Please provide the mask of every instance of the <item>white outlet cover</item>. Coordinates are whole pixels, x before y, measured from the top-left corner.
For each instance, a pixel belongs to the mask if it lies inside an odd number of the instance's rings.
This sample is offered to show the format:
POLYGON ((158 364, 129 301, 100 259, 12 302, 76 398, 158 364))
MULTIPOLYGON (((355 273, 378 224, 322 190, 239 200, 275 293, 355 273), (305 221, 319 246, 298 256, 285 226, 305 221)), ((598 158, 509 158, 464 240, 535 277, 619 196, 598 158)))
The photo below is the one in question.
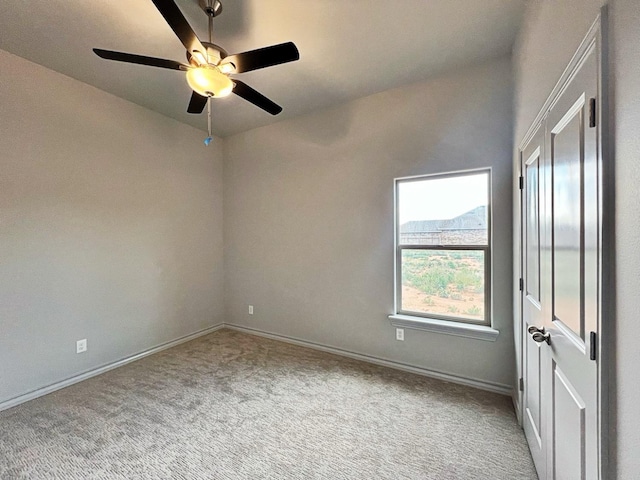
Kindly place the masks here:
POLYGON ((83 340, 78 340, 76 343, 76 353, 82 353, 87 351, 87 340, 85 339, 81 339, 83 340))
POLYGON ((396 328, 396 340, 400 341, 404 341, 404 329, 400 328, 396 328))
POLYGON ((253 305, 249 305, 248 310, 249 314, 252 315, 254 314, 254 309, 253 305))

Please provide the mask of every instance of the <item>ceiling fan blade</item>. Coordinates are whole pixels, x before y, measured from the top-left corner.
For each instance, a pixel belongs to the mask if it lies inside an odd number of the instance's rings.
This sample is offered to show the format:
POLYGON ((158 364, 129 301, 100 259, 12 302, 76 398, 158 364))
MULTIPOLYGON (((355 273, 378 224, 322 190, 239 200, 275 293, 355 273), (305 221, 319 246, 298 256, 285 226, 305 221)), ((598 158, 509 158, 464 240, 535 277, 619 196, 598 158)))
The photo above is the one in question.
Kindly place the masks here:
POLYGON ((298 50, 293 42, 288 42, 228 56, 223 61, 224 64, 231 63, 235 66, 235 73, 241 73, 298 60, 300 58, 298 50))
POLYGON ((249 102, 264 110, 272 115, 277 115, 282 111, 282 107, 272 101, 243 82, 234 79, 235 86, 232 92, 249 102))
POLYGON ((194 91, 192 94, 187 111, 188 113, 193 114, 199 114, 203 111, 208 99, 205 97, 200 95, 194 91))
POLYGON ((155 5, 184 46, 192 55, 197 52, 196 58, 202 62, 206 62, 207 56, 207 51, 200 41, 195 33, 173 0, 152 0, 155 5))
POLYGON ((93 50, 95 54, 104 59, 130 63, 177 70, 186 70, 190 67, 186 65, 176 61, 152 57, 138 55, 95 48, 93 50))

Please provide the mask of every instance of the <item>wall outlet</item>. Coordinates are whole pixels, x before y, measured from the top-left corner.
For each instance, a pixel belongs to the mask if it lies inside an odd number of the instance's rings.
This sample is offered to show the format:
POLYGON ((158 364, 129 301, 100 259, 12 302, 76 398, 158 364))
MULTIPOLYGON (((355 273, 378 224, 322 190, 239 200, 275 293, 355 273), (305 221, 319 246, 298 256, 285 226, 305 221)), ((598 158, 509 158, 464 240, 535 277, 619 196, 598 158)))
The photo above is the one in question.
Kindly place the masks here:
POLYGON ((404 329, 400 328, 396 328, 396 340, 400 341, 404 341, 404 329))
POLYGON ((81 339, 83 340, 78 340, 76 343, 76 353, 82 353, 87 351, 87 339, 81 339))
POLYGON ((253 315, 254 313, 254 309, 253 305, 249 305, 248 307, 248 311, 249 315, 253 315))

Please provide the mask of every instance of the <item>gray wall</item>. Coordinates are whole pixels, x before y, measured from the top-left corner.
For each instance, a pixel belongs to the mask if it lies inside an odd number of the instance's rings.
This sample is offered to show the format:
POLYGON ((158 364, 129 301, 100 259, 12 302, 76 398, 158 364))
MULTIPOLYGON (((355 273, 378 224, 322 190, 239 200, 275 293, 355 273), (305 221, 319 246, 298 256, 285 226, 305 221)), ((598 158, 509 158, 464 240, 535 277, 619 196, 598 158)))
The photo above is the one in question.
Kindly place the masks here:
POLYGON ((426 82, 380 93, 335 108, 229 137, 225 142, 225 296, 226 320, 239 325, 491 383, 510 384, 513 373, 512 307, 511 290, 512 248, 511 238, 512 216, 512 91, 510 59, 500 59, 426 82), (502 332, 495 343, 407 329, 405 342, 397 342, 387 316, 393 312, 393 178, 398 177, 488 166, 493 166, 494 236, 494 326, 502 332), (248 304, 255 305, 255 315, 248 316, 248 304))
POLYGON ((0 402, 223 321, 222 192, 222 149, 203 147, 204 133, 0 50, 0 310, 0 402), (88 352, 77 356, 74 343, 80 338, 88 338, 88 352))
POLYGON ((637 478, 640 471, 640 410, 638 403, 640 396, 640 349, 638 345, 638 335, 640 304, 638 289, 640 282, 640 198, 638 190, 640 183, 640 2, 636 0, 615 0, 611 10, 613 41, 612 75, 615 91, 615 151, 616 211, 615 222, 617 286, 616 348, 615 346, 617 398, 615 402, 617 413, 616 428, 618 479, 637 478))
MULTIPOLYGON (((616 298, 615 364, 611 394, 612 429, 610 433, 612 440, 611 458, 613 466, 617 466, 617 479, 636 478, 640 469, 640 410, 637 405, 640 394, 640 376, 638 372, 640 353, 636 339, 640 301, 637 291, 640 277, 640 227, 638 186, 640 182, 640 170, 637 163, 640 158, 640 65, 638 52, 640 48, 640 3, 636 0, 613 0, 610 4, 610 17, 612 58, 609 75, 615 92, 612 108, 615 125, 615 180, 616 184, 615 247, 617 293, 616 298)), ((539 0, 530 3, 515 54, 516 85, 515 144, 519 143, 598 13, 603 0, 539 0)))

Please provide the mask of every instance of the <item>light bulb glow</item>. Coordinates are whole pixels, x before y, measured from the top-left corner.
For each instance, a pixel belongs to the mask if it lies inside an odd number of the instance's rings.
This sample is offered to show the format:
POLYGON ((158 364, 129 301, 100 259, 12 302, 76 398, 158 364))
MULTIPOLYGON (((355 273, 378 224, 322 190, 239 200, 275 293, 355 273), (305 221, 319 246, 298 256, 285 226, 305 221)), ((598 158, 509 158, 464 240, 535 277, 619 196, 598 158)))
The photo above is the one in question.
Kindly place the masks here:
POLYGON ((234 85, 229 77, 221 73, 216 67, 209 65, 189 69, 186 74, 186 78, 189 85, 195 92, 203 96, 223 97, 229 95, 232 91, 234 85))
POLYGON ((222 63, 217 66, 217 68, 224 74, 236 73, 235 72, 235 67, 233 63, 222 63))

